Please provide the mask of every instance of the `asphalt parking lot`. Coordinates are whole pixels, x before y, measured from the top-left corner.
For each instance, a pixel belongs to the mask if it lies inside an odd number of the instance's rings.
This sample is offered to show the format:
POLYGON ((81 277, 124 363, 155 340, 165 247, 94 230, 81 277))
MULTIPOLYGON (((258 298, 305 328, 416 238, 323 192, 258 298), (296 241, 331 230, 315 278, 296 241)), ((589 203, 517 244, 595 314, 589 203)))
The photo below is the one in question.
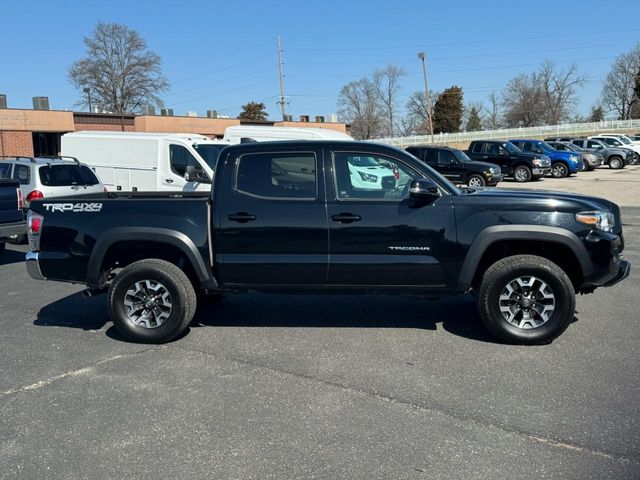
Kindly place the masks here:
POLYGON ((562 337, 547 346, 525 347, 496 344, 484 331, 469 297, 428 302, 410 297, 302 296, 285 297, 253 294, 227 298, 220 306, 201 306, 187 336, 165 346, 136 345, 122 341, 107 320, 104 295, 84 300, 77 286, 28 279, 22 260, 25 247, 9 246, 0 263, 0 478, 219 478, 240 479, 327 478, 334 479, 507 478, 640 478, 640 341, 639 320, 640 208, 624 208, 626 256, 636 268, 624 283, 578 298, 576 320, 562 337))

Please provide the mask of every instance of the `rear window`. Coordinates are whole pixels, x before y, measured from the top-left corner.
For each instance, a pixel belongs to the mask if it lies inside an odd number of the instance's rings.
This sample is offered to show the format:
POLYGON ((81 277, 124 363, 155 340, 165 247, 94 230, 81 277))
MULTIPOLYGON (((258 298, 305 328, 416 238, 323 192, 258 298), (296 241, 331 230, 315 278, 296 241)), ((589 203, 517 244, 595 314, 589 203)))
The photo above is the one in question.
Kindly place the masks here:
POLYGON ((81 185, 97 185, 99 181, 95 174, 87 167, 83 165, 50 165, 42 166, 39 170, 40 182, 45 186, 58 186, 81 185))

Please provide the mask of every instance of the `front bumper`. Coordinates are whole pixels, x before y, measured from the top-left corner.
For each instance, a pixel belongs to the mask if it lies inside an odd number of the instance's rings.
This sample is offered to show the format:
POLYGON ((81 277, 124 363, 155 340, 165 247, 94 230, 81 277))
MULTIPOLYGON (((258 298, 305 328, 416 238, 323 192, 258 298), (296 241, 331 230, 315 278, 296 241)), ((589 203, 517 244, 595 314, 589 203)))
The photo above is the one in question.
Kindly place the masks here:
POLYGON ((489 175, 486 177, 487 181, 487 185, 492 186, 496 186, 499 182, 503 181, 504 177, 502 174, 496 174, 498 175, 493 174, 495 175, 489 175))
POLYGON ((33 278, 37 280, 46 280, 42 273, 39 262, 39 252, 28 251, 26 255, 26 266, 28 274, 33 278))
POLYGON ((532 171, 532 175, 538 177, 540 177, 551 174, 551 167, 544 167, 540 168, 533 168, 532 171))
POLYGON ((597 287, 607 287, 615 285, 628 277, 630 272, 631 267, 629 262, 623 258, 622 254, 624 249, 624 245, 622 234, 618 235, 611 233, 592 231, 585 238, 585 245, 589 254, 593 268, 591 272, 585 276, 582 287, 587 290, 591 290, 597 287))
POLYGON ((630 273, 631 267, 630 263, 625 260, 621 260, 618 271, 614 278, 613 278, 603 285, 605 287, 609 287, 614 285, 622 281, 628 277, 630 273))

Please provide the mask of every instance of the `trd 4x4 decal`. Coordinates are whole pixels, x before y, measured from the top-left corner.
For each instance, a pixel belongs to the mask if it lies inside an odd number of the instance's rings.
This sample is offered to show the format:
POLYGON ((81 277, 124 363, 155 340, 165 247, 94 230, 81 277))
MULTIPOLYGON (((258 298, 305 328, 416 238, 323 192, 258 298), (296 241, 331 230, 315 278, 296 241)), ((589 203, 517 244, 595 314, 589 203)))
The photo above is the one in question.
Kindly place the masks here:
POLYGON ((102 208, 103 203, 45 203, 43 205, 47 211, 54 212, 68 212, 79 213, 83 212, 88 213, 100 212, 102 208))

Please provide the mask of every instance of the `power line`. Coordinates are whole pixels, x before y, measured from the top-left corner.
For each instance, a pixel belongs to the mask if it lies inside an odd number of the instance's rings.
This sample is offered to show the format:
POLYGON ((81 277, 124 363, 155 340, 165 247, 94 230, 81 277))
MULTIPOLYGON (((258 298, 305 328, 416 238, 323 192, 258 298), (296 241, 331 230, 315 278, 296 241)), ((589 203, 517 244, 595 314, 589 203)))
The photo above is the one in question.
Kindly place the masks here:
POLYGON ((273 68, 272 66, 268 66, 260 69, 248 72, 231 77, 225 77, 224 79, 212 82, 176 92, 172 92, 164 96, 166 97, 170 97, 179 95, 200 89, 209 87, 213 85, 224 83, 233 80, 256 74, 273 68))
POLYGON ((178 102, 174 102, 173 105, 178 105, 196 101, 208 99, 227 93, 244 89, 263 84, 277 80, 277 77, 271 77, 251 84, 245 85, 235 88, 216 92, 205 96, 193 98, 186 100, 178 102))
POLYGON ((172 82, 172 84, 177 84, 200 78, 211 75, 226 71, 244 65, 256 62, 263 59, 270 58, 269 56, 263 56, 248 60, 238 63, 213 70, 199 74, 194 76, 181 79, 172 82))

